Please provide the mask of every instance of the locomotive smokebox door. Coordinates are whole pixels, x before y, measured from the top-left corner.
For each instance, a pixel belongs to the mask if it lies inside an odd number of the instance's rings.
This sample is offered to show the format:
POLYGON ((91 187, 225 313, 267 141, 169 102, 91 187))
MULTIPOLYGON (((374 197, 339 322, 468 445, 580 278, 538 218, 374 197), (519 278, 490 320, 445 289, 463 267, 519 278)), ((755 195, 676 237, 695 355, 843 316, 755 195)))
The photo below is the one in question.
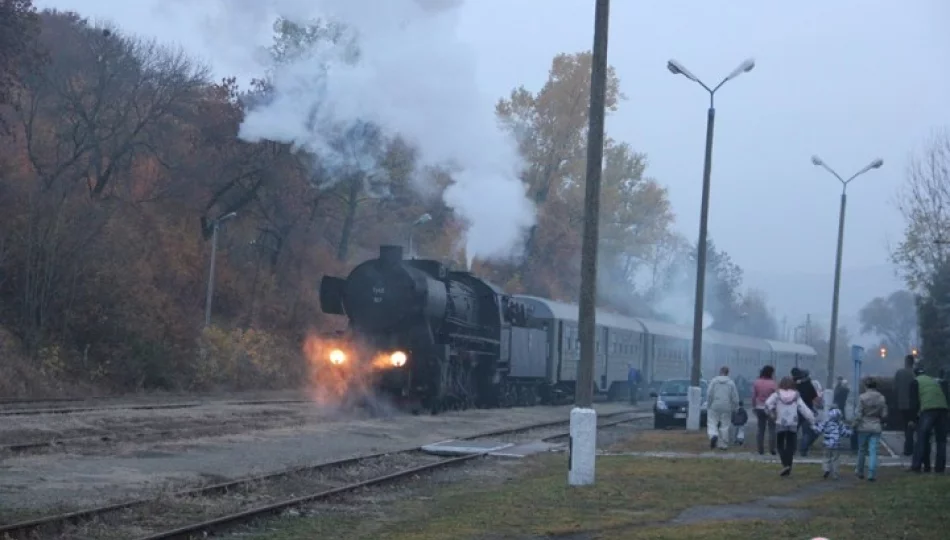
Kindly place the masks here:
POLYGON ((341 278, 330 276, 324 276, 320 281, 319 296, 321 309, 325 314, 344 315, 343 302, 343 292, 346 281, 341 278))
POLYGON ((386 266, 395 266, 402 262, 403 258, 403 247, 396 245, 384 245, 380 247, 380 252, 379 259, 382 264, 386 266))

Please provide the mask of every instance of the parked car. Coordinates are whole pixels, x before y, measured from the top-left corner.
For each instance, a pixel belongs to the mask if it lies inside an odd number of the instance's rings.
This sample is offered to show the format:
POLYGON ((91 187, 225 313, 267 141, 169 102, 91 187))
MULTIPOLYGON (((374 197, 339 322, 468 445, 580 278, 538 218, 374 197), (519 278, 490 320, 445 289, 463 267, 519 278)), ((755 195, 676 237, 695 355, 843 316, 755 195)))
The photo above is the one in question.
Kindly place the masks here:
MULTIPOLYGON (((688 392, 691 382, 687 379, 671 379, 663 382, 657 390, 650 393, 650 397, 655 399, 653 407, 654 421, 654 429, 664 429, 676 426, 681 426, 685 427, 688 409, 688 392)), ((707 393, 707 382, 703 379, 700 384, 702 395, 700 414, 700 426, 705 427, 707 423, 707 411, 706 407, 707 393)))

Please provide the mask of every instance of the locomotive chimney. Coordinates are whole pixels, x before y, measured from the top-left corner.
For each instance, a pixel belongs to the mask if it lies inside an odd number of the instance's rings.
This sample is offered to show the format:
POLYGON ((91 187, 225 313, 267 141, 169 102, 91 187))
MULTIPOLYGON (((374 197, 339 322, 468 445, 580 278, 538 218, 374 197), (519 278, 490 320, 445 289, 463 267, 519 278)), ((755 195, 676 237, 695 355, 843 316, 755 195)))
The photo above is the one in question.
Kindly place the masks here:
POLYGON ((402 246, 396 245, 381 245, 379 258, 382 263, 388 266, 399 264, 403 259, 403 250, 402 246))

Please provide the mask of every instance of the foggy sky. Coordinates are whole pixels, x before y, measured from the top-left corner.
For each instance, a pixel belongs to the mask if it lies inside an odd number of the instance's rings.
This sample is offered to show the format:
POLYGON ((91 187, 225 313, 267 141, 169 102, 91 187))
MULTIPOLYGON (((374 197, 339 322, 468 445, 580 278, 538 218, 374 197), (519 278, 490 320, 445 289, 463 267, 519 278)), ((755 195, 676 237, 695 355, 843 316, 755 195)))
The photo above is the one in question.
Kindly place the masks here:
MULTIPOLYGON (((816 152, 845 178, 880 156, 885 166, 860 178, 849 187, 841 303, 843 324, 866 302, 901 286, 888 261, 889 248, 901 240, 903 225, 894 201, 911 153, 922 147, 933 129, 950 123, 946 97, 950 95, 950 3, 940 0, 849 0, 778 3, 743 0, 712 2, 677 0, 654 2, 612 1, 609 62, 616 67, 627 99, 607 123, 608 133, 649 156, 647 174, 669 188, 679 230, 693 242, 697 236, 707 95, 698 85, 666 71, 666 60, 675 58, 711 86, 749 56, 756 58, 756 69, 726 84, 718 93, 709 227, 711 238, 746 271, 746 284, 765 288, 780 320, 786 314, 790 322, 806 312, 828 320, 840 191, 839 181, 809 162, 816 152)), ((591 48, 594 0, 467 0, 462 16, 462 36, 477 51, 479 79, 484 89, 500 98, 521 83, 535 92, 544 83, 553 55, 591 48)), ((218 77, 233 74, 246 78, 257 74, 242 72, 242 59, 220 50, 209 51, 197 25, 188 27, 166 13, 202 3, 149 0, 36 0, 37 6, 73 10, 94 18, 110 18, 126 31, 179 42, 189 51, 203 51, 218 77)), ((240 32, 234 39, 256 39, 240 32)), ((266 45, 270 36, 255 36, 266 45)))

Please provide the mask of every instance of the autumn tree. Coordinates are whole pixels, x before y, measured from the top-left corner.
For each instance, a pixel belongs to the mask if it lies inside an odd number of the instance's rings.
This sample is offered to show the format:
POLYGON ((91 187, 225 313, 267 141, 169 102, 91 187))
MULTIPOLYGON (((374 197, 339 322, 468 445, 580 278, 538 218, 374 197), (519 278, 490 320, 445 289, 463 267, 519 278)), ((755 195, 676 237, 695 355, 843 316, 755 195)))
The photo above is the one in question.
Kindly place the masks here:
POLYGON ((203 84, 202 73, 180 54, 123 36, 108 28, 90 26, 73 14, 42 13, 43 28, 38 42, 49 52, 49 64, 24 76, 21 91, 14 96, 16 129, 26 167, 20 171, 28 182, 17 184, 10 194, 22 203, 12 225, 22 240, 9 269, 17 291, 15 306, 27 344, 35 352, 53 326, 68 327, 63 319, 94 260, 87 257, 122 205, 134 202, 143 184, 135 178, 136 168, 148 161, 160 167, 177 123, 191 111, 197 91, 203 84))
POLYGON ((912 291, 918 292, 924 289, 941 266, 948 258, 947 244, 950 240, 950 182, 950 127, 934 134, 925 150, 912 159, 898 205, 905 222, 904 238, 892 254, 892 259, 898 266, 912 291))
MULTIPOLYGON (((567 300, 575 299, 579 285, 580 231, 582 227, 591 61, 591 53, 559 54, 554 58, 546 84, 536 94, 521 86, 497 103, 496 112, 501 123, 515 136, 527 165, 522 177, 528 186, 528 194, 538 209, 538 223, 529 231, 522 263, 508 274, 506 281, 515 281, 531 293, 567 300)), ((601 301, 623 312, 638 304, 637 296, 628 293, 636 287, 635 278, 651 246, 665 235, 673 219, 665 189, 645 175, 646 157, 622 142, 609 138, 605 142, 601 211, 601 301)), ((611 66, 607 76, 606 110, 608 114, 616 111, 622 96, 616 71, 611 66)))
POLYGON ((759 290, 751 289, 741 296, 741 300, 737 305, 738 317, 731 330, 740 334, 766 339, 779 339, 778 322, 770 311, 765 293, 759 290))
POLYGON ((39 20, 31 0, 0 0, 0 106, 11 103, 11 94, 14 88, 19 86, 21 76, 38 67, 42 56, 41 50, 34 45, 40 29, 39 20))
POLYGON ((859 311, 862 334, 873 334, 881 338, 888 349, 900 355, 909 354, 913 348, 917 347, 917 323, 916 302, 913 294, 905 290, 898 290, 885 297, 878 297, 873 299, 859 311))
POLYGON ((921 345, 920 349, 921 361, 933 375, 940 369, 950 370, 950 264, 945 262, 935 269, 935 273, 922 292, 918 305, 921 345))

